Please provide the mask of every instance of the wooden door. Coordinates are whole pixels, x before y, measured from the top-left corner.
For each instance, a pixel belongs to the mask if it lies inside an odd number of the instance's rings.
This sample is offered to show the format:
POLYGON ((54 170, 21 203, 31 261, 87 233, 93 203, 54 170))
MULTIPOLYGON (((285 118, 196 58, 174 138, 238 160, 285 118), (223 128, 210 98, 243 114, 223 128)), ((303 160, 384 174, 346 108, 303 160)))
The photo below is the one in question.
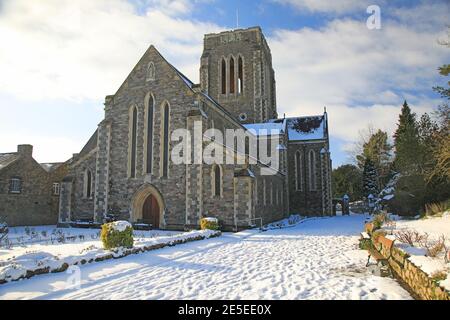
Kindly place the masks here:
POLYGON ((160 209, 158 203, 156 199, 153 195, 149 195, 145 201, 143 207, 143 219, 145 223, 147 223, 151 224, 154 229, 158 229, 160 226, 160 209))

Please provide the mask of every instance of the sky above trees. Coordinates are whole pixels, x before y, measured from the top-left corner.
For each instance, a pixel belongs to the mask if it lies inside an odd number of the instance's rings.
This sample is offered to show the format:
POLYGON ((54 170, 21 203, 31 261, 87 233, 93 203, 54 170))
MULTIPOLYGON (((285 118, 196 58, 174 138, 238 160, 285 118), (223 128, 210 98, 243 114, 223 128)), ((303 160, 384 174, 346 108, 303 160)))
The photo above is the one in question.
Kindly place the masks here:
POLYGON ((2 0, 0 4, 0 100, 0 152, 14 151, 18 143, 34 144, 36 160, 43 162, 63 161, 81 149, 102 119, 104 97, 115 92, 150 44, 154 44, 162 54, 192 80, 197 83, 203 34, 241 27, 261 26, 271 47, 276 75, 279 116, 322 114, 324 105, 329 112, 333 163, 335 167, 348 161, 346 152, 358 138, 358 131, 371 124, 392 134, 404 99, 419 115, 437 106, 442 100, 432 90, 433 86, 445 83, 445 78, 439 76, 437 68, 448 62, 449 50, 436 41, 446 37, 450 9, 448 1, 382 1, 346 0, 337 1, 305 0, 222 1, 216 0, 108 0, 52 1, 2 0), (366 10, 374 1, 381 8, 381 30, 369 30, 365 22, 370 15, 366 10))

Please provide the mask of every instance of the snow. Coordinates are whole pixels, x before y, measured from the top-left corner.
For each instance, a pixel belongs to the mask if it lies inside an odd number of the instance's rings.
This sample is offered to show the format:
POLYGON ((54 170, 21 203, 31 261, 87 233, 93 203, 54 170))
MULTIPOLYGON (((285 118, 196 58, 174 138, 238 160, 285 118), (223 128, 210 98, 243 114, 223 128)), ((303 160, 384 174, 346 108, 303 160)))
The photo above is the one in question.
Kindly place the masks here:
POLYGON ((325 122, 323 116, 308 116, 306 117, 288 118, 287 124, 288 126, 288 135, 290 141, 313 140, 317 140, 324 139, 325 131, 325 122), (305 132, 297 130, 294 127, 296 121, 300 121, 309 120, 315 118, 321 121, 319 126, 313 130, 309 132, 305 132))
POLYGON ((436 240, 442 235, 446 236, 448 245, 450 245, 450 228, 450 216, 446 215, 441 216, 443 217, 428 217, 424 219, 412 220, 402 220, 396 221, 397 229, 413 229, 423 233, 428 233, 432 239, 436 240))
POLYGON ((267 123, 244 124, 244 127, 255 135, 257 136, 278 135, 282 134, 283 132, 284 125, 282 122, 280 123, 267 122, 267 123))
MULTIPOLYGON (((450 248, 450 216, 445 214, 441 217, 428 217, 424 219, 410 220, 396 220, 396 230, 406 230, 406 229, 419 231, 421 233, 427 233, 429 236, 429 241, 437 241, 441 236, 445 236, 446 240, 446 246, 450 248)), ((419 267, 430 276, 437 272, 443 271, 447 273, 447 277, 450 278, 450 263, 445 263, 443 251, 438 257, 429 257, 425 256, 427 252, 425 248, 417 247, 413 247, 403 244, 398 244, 399 247, 410 255, 409 260, 417 266, 419 267)), ((444 286, 448 290, 450 290, 450 281, 447 279, 444 281, 440 281, 440 285, 444 286)))
POLYGON ((62 273, 41 275, 27 280, 0 285, 0 299, 206 299, 391 299, 411 299, 410 295, 393 279, 374 276, 364 267, 368 252, 358 249, 358 236, 364 224, 365 216, 352 215, 340 217, 301 219, 297 218, 286 219, 282 225, 289 226, 261 232, 257 229, 247 230, 236 234, 226 233, 219 237, 129 256, 118 260, 112 260, 80 266, 81 276, 81 288, 70 286, 66 283, 72 274, 62 273))
MULTIPOLYGON (((83 261, 88 262, 111 255, 112 251, 104 250, 98 235, 99 230, 71 229, 67 229, 66 239, 70 236, 77 235, 75 241, 71 243, 62 243, 45 241, 26 243, 17 241, 17 239, 23 237, 20 232, 23 228, 17 228, 15 235, 12 239, 14 246, 10 249, 0 248, 0 279, 9 281, 18 279, 26 275, 28 269, 32 271, 48 267, 52 270, 60 269, 65 263, 69 265, 78 264, 83 261), (80 240, 80 234, 84 239, 88 239, 88 235, 92 235, 90 240, 80 240), (93 238, 94 234, 96 237, 95 241, 93 238)), ((158 231, 134 232, 134 248, 144 249, 155 245, 164 244, 171 244, 200 236, 208 238, 217 232, 208 230, 180 233, 165 231, 158 231)), ((120 249, 113 251, 113 256, 117 258, 126 254, 130 250, 124 250, 120 249)), ((117 223, 119 229, 128 227, 127 223, 117 223)), ((37 230, 45 230, 44 226, 37 230)))
POLYGON ((121 232, 125 231, 128 227, 131 228, 132 228, 132 224, 127 221, 115 221, 117 222, 112 222, 111 225, 114 231, 115 230, 121 232))

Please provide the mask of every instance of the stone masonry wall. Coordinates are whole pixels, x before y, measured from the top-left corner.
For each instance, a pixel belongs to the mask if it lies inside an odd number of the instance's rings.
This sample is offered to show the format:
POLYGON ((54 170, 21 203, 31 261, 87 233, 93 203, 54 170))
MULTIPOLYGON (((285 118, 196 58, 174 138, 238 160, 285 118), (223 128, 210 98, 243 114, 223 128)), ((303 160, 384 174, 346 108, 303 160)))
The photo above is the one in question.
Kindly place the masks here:
POLYGON ((53 195, 53 182, 60 182, 65 173, 66 168, 63 164, 60 169, 50 174, 45 170, 33 159, 31 154, 27 155, 21 155, 19 159, 0 171, 0 217, 4 218, 9 226, 53 225, 57 223, 58 217, 58 207, 59 199, 57 195, 53 195), (19 177, 22 182, 21 194, 9 193, 9 187, 10 179, 14 177, 19 177))
MULTIPOLYGON (((392 257, 388 261, 394 272, 395 276, 401 279, 420 299, 427 300, 450 300, 450 291, 446 291, 443 287, 441 287, 428 276, 428 275, 412 262, 408 259, 408 255, 399 248, 394 247, 392 250, 392 257)), ((381 254, 387 259, 390 255, 388 249, 381 244, 375 244, 381 250, 381 254)))

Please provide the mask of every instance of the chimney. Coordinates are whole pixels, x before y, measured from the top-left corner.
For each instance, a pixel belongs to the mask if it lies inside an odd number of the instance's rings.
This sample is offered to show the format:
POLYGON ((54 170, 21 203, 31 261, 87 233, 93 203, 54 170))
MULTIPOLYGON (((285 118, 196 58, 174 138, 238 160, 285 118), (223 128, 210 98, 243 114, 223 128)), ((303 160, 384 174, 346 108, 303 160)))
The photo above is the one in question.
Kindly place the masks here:
POLYGON ((31 145, 23 144, 25 145, 18 145, 17 150, 17 152, 21 155, 25 156, 32 157, 33 150, 33 146, 31 145))

